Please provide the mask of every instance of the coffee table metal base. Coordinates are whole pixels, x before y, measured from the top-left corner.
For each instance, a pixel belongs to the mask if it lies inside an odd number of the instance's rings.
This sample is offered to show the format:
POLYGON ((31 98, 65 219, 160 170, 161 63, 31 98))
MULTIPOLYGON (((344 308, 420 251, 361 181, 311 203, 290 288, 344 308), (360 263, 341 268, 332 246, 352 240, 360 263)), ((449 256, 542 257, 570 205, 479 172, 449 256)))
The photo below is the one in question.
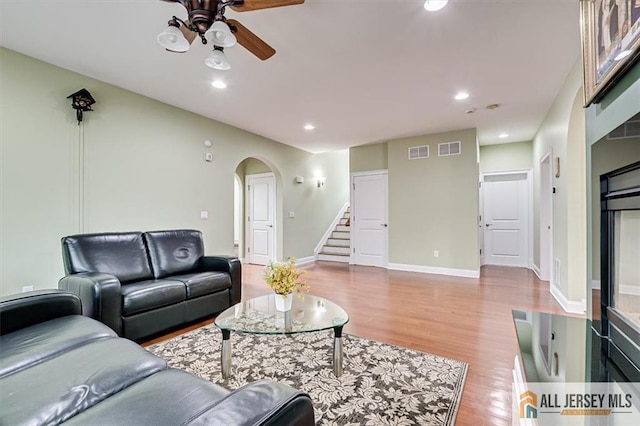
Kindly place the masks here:
MULTIPOLYGON (((343 370, 343 353, 342 326, 334 328, 333 359, 333 372, 336 377, 341 377, 343 370)), ((221 364, 222 378, 225 380, 229 378, 231 373, 231 368, 232 360, 231 362, 232 350, 231 352, 230 330, 225 329, 221 329, 223 335, 221 355, 221 364)))

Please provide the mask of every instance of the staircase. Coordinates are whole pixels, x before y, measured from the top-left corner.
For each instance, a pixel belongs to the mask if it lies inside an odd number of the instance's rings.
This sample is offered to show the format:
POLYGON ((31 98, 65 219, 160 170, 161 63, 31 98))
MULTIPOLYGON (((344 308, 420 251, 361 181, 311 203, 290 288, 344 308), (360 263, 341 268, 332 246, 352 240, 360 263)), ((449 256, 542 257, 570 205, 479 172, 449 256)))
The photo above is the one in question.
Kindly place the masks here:
POLYGON ((318 254, 318 260, 336 262, 349 263, 351 250, 350 245, 350 208, 347 208, 343 216, 333 230, 318 254))

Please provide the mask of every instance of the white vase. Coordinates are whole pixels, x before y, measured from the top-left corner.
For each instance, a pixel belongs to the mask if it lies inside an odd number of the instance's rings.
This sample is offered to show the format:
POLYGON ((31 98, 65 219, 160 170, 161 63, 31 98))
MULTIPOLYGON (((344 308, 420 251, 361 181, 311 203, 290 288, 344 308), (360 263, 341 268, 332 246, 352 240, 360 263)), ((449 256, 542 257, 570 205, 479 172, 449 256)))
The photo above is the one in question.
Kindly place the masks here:
POLYGON ((275 293, 275 307, 277 311, 284 312, 291 310, 292 306, 293 296, 292 292, 286 295, 282 295, 275 293))

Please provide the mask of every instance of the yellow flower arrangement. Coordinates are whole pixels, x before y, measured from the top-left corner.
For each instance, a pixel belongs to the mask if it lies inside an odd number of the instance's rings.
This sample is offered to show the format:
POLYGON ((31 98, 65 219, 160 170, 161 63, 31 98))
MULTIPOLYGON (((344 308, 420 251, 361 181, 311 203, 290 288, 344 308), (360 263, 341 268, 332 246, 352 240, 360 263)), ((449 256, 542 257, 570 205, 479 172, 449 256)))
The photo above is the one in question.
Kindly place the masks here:
POLYGON ((284 296, 291 293, 297 293, 300 298, 303 299, 302 291, 309 291, 309 286, 300 279, 307 271, 297 269, 296 264, 297 260, 295 257, 291 257, 282 262, 275 263, 271 261, 266 265, 263 277, 268 286, 272 288, 276 293, 284 296))

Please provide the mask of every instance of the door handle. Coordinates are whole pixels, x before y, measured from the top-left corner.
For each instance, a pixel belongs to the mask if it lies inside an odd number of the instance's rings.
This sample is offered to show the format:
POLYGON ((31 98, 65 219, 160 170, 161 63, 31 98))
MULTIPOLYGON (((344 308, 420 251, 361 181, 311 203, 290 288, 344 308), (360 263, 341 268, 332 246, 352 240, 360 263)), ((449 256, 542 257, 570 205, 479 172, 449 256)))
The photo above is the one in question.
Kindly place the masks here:
POLYGON ((273 228, 273 225, 270 224, 266 226, 269 226, 267 227, 273 228))
POLYGON ((485 224, 486 227, 488 227, 492 226, 492 224, 485 224))
POLYGON ((388 224, 384 223, 380 225, 384 226, 382 227, 388 227, 388 224))

